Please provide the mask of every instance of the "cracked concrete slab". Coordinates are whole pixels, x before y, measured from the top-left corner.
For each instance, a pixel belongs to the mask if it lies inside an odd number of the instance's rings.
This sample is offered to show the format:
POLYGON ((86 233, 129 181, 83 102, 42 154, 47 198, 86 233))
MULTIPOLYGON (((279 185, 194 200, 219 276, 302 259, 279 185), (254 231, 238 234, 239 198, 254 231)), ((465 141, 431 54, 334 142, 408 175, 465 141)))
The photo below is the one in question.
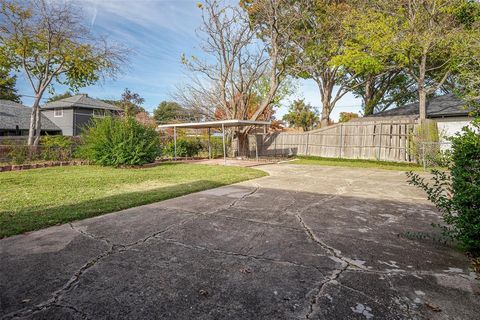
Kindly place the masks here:
POLYGON ((438 213, 426 200, 423 193, 407 184, 405 174, 401 172, 282 164, 262 166, 271 176, 198 193, 0 240, 0 318, 5 319, 390 319, 477 319, 480 312, 480 284, 464 254, 441 242, 439 232, 431 227, 431 223, 441 221, 438 213))

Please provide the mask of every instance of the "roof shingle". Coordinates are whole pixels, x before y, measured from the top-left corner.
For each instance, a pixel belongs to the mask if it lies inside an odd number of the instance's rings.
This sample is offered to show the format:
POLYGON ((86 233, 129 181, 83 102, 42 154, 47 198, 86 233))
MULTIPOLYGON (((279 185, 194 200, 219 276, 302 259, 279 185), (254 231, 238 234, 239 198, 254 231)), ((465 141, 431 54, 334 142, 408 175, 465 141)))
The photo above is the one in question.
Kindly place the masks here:
POLYGON ((109 104, 97 99, 94 99, 85 94, 77 94, 77 95, 59 100, 47 103, 41 108, 44 109, 67 108, 75 107, 79 107, 93 109, 100 109, 118 111, 122 111, 122 109, 116 106, 109 104))
MULTIPOLYGON (((30 125, 30 120, 32 108, 25 106, 21 104, 6 100, 0 100, 0 129, 9 130, 16 130, 18 125, 18 130, 28 130, 30 125)), ((41 117, 41 124, 42 130, 49 131, 60 131, 62 130, 42 114, 41 117)))
MULTIPOLYGON (((466 102, 451 94, 435 97, 427 101, 427 118, 440 118, 444 117, 467 116, 473 110, 466 108, 466 102)), ((395 108, 374 114, 370 117, 379 117, 402 116, 408 116, 419 115, 419 103, 418 102, 410 104, 404 106, 395 108)))

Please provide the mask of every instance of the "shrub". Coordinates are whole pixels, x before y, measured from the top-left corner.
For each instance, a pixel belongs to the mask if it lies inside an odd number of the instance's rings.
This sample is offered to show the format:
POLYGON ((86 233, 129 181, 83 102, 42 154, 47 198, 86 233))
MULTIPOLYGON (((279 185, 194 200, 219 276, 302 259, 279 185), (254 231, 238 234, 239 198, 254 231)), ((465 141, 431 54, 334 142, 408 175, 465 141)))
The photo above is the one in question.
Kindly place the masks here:
POLYGON ((153 162, 159 154, 160 148, 159 136, 153 128, 144 126, 131 117, 120 118, 104 117, 106 118, 97 119, 83 131, 82 136, 85 144, 79 148, 78 155, 82 158, 86 159, 96 164, 109 166, 132 165, 141 165, 147 163, 153 162))
MULTIPOLYGON (((184 137, 186 138, 181 138, 177 139, 177 149, 176 151, 177 157, 193 157, 197 155, 202 149, 202 144, 199 138, 188 138, 184 137)), ((163 149, 163 155, 171 157, 175 157, 175 145, 174 141, 170 141, 163 149)))
POLYGON ((409 133, 408 148, 408 153, 417 160, 417 163, 421 163, 425 160, 435 157, 440 151, 439 145, 435 143, 440 141, 440 136, 436 121, 426 119, 425 122, 415 126, 413 130, 409 133))
POLYGON ((480 126, 477 122, 474 129, 466 127, 462 129, 462 133, 457 135, 451 139, 452 145, 452 155, 450 168, 450 173, 437 170, 432 170, 433 177, 431 183, 422 178, 418 175, 411 172, 408 173, 410 183, 425 190, 429 199, 438 207, 442 214, 444 222, 447 224, 446 230, 453 238, 458 240, 462 248, 477 256, 480 255, 480 126))
POLYGON ((45 160, 51 160, 55 161, 62 160, 68 160, 72 158, 72 152, 73 142, 70 138, 63 136, 57 135, 59 136, 47 136, 49 135, 41 137, 41 144, 42 148, 41 153, 41 157, 45 160))
POLYGON ((29 152, 29 147, 25 145, 17 145, 13 144, 9 146, 9 150, 7 154, 8 157, 13 164, 23 164, 28 161, 30 157, 29 152))

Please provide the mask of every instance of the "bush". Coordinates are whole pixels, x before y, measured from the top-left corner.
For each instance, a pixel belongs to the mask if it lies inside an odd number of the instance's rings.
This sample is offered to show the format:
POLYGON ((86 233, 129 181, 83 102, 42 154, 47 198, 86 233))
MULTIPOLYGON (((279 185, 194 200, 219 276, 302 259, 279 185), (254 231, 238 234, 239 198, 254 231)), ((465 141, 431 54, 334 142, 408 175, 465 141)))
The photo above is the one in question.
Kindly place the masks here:
POLYGON ((59 136, 47 136, 42 137, 40 142, 42 147, 41 152, 41 158, 44 160, 50 160, 57 161, 70 160, 72 157, 72 152, 73 142, 70 138, 63 136, 57 135, 59 136))
MULTIPOLYGON (((177 141, 177 149, 176 151, 177 157, 193 157, 197 155, 202 150, 203 146, 199 138, 178 138, 177 141)), ((171 157, 175 157, 175 145, 174 141, 170 141, 163 149, 163 155, 171 157)))
POLYGON ((440 151, 439 145, 435 143, 440 141, 440 135, 438 129, 437 123, 435 121, 426 119, 425 122, 415 126, 409 134, 408 147, 408 151, 409 155, 416 159, 417 163, 423 164, 423 160, 426 160, 435 157, 440 151))
POLYGON ((139 123, 132 117, 119 118, 105 117, 106 118, 97 119, 83 131, 82 136, 85 144, 79 148, 78 156, 97 164, 109 166, 132 165, 141 165, 147 163, 153 162, 159 154, 160 148, 160 143, 159 136, 153 128, 147 127, 139 123))
POLYGON ((25 145, 17 145, 13 144, 9 146, 9 150, 7 154, 8 157, 13 164, 17 164, 18 165, 23 164, 28 161, 30 157, 29 152, 29 147, 25 145))
POLYGON ((410 183, 426 191, 429 199, 438 207, 443 216, 444 221, 447 225, 446 230, 454 239, 458 240, 462 248, 477 256, 480 255, 480 126, 477 122, 474 129, 466 127, 462 129, 462 133, 457 135, 451 139, 452 145, 452 155, 450 168, 450 173, 436 170, 432 170, 433 177, 430 183, 426 181, 418 175, 411 172, 408 173, 410 183))

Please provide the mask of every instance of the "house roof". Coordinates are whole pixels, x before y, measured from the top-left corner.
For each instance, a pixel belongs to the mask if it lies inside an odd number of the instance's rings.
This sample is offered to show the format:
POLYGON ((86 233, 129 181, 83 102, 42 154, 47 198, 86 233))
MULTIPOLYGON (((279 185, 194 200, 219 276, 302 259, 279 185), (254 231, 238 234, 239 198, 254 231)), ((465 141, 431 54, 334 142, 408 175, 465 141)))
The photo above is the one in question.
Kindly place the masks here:
POLYGON ((122 109, 116 106, 107 103, 100 100, 91 98, 86 94, 79 94, 69 97, 59 100, 47 103, 41 108, 44 109, 67 108, 78 107, 93 109, 98 109, 118 111, 122 111, 122 109))
MULTIPOLYGON (((0 129, 9 130, 16 130, 17 125, 19 130, 28 130, 30 125, 30 121, 32 109, 23 105, 18 103, 6 100, 0 100, 0 129)), ((62 130, 42 114, 41 117, 41 124, 42 130, 49 131, 60 131, 62 130)))
MULTIPOLYGON (((473 110, 466 108, 466 103, 452 94, 448 94, 442 96, 434 97, 427 102, 427 118, 437 118, 450 117, 467 116, 473 110)), ((419 115, 419 102, 414 103, 377 113, 371 116, 372 117, 408 116, 412 116, 419 115)))

